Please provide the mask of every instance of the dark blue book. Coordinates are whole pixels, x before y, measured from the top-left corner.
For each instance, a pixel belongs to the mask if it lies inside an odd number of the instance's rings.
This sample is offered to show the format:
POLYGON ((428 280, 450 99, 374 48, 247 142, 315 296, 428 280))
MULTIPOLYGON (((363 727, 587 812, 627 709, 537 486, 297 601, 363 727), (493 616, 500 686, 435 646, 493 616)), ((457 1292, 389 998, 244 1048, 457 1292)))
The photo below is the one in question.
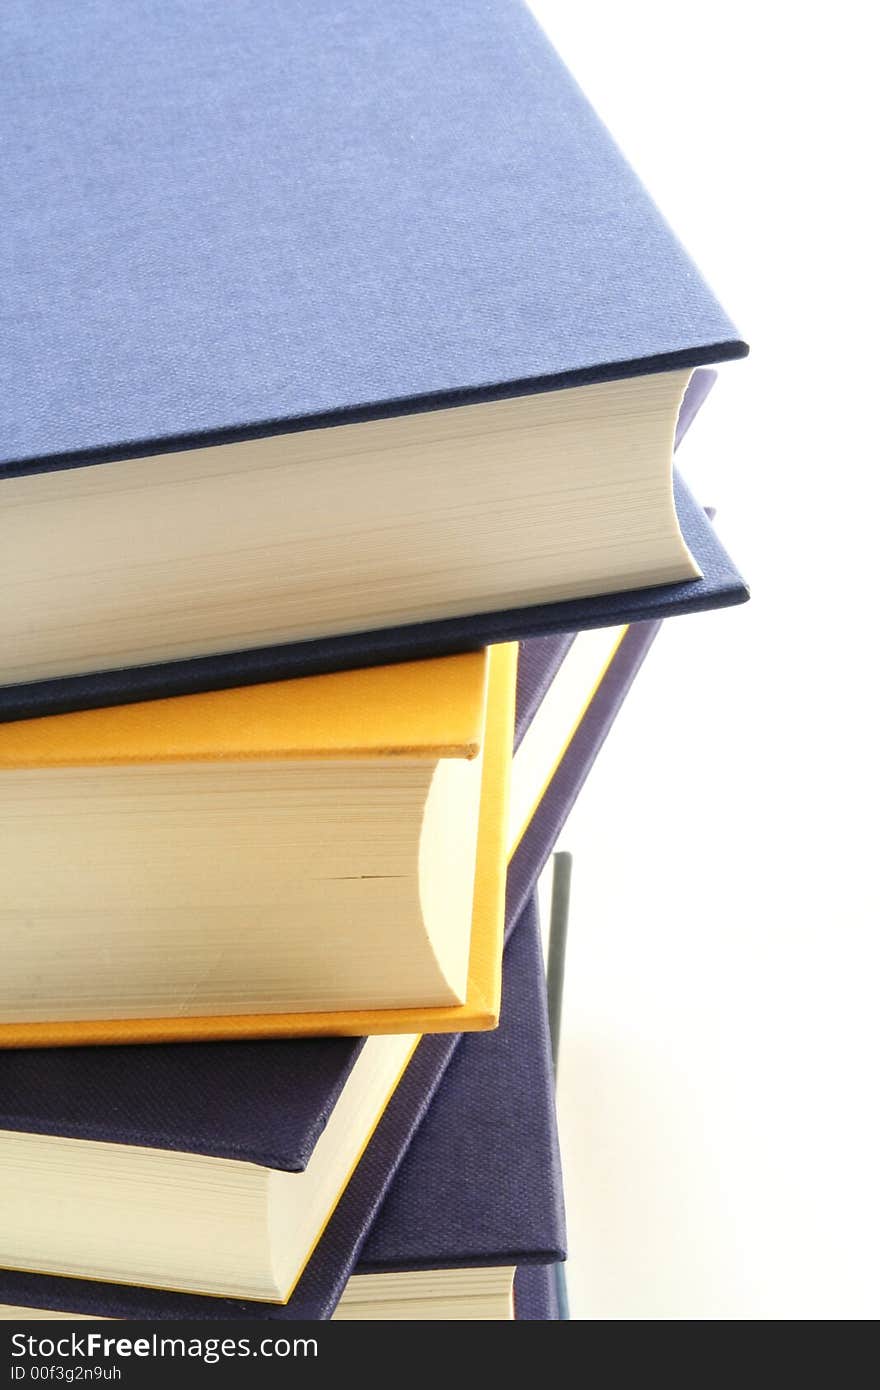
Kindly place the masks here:
MULTIPOLYGON (((420 1097, 425 1112, 361 1248, 353 1277, 347 1283, 334 1315, 349 1318, 510 1317, 515 1273, 521 1266, 544 1266, 565 1257, 565 1231, 542 957, 536 905, 532 899, 506 945, 502 1020, 495 1033, 465 1037, 451 1049, 441 1081, 420 1097)), ((286 1309, 255 1305, 241 1308, 224 1299, 202 1299, 39 1276, 0 1274, 0 1295, 9 1313, 12 1305, 117 1317, 315 1316, 317 1308, 305 1309, 299 1290, 286 1309)), ((400 1089, 415 1087, 408 1075, 400 1089)), ((372 1144, 383 1144, 381 1131, 372 1144)))
POLYGON ((531 1265, 519 1267, 515 1278, 514 1295, 515 1316, 517 1320, 559 1320, 560 1313, 555 1265, 531 1265))
POLYGON ((443 1316, 503 1316, 518 1266, 545 1265, 565 1257, 565 1232, 543 960, 535 898, 527 903, 506 947, 501 1023, 493 1034, 462 1039, 359 1256, 356 1283, 347 1288, 342 1309, 365 1294, 382 1296, 384 1283, 390 1297, 425 1299, 446 1307, 443 1316))
POLYGON ((521 0, 250 1, 148 0, 94 0, 87 6, 18 6, 5 16, 0 111, 8 151, 1 171, 4 315, 0 343, 5 408, 0 427, 0 710, 7 719, 462 650, 479 643, 655 617, 743 601, 742 581, 682 489, 673 497, 668 472, 676 416, 692 367, 744 355, 744 344, 521 0))

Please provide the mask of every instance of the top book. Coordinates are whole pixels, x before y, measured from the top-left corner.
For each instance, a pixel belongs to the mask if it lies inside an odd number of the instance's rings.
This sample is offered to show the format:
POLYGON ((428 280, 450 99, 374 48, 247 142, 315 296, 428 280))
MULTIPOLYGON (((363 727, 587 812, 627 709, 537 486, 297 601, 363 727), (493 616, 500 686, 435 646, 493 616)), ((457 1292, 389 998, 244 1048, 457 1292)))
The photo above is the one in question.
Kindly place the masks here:
MULTIPOLYGON (((222 3, 93 0, 87 7, 24 5, 6 15, 0 113, 8 147, 1 175, 5 317, 0 337, 5 412, 0 428, 0 685, 13 687, 304 645, 250 678, 238 667, 150 689, 137 677, 113 701, 366 662, 364 651, 333 648, 339 638, 561 604, 650 586, 699 587, 699 570, 677 523, 669 464, 678 410, 692 366, 744 355, 746 348, 524 6, 512 0, 348 0, 222 3)), ((453 631, 437 638, 435 652, 464 645, 453 631)))

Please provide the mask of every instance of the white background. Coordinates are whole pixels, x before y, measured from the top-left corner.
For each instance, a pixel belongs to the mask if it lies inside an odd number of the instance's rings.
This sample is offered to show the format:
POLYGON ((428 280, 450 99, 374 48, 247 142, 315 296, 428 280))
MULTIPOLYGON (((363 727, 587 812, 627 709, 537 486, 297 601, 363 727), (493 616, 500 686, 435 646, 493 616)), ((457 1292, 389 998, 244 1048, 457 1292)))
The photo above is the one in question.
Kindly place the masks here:
POLYGON ((569 1287, 573 1317, 609 1319, 859 1319, 880 1315, 878 936, 877 696, 878 484, 878 181, 877 48, 868 4, 533 1, 535 13, 753 348, 750 359, 727 366, 681 451, 680 465, 702 501, 718 506, 718 530, 753 586, 748 607, 666 624, 593 771, 561 843, 576 855, 560 1084, 560 1112, 570 1229, 569 1287))

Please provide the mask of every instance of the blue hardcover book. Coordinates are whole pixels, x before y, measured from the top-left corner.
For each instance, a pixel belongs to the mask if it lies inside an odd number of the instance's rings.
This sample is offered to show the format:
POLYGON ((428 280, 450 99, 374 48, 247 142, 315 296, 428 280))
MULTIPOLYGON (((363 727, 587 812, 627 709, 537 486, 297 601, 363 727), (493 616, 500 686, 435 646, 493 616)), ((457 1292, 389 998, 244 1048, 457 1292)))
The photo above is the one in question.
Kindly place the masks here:
MULTIPOLYGON (((5 1054, 0 1072, 0 1131, 190 1150, 288 1168, 311 1146, 361 1046, 349 1040, 31 1051, 5 1054)), ((434 1035, 419 1044, 289 1301, 282 1305, 191 1294, 7 1269, 0 1272, 0 1304, 100 1316, 309 1319, 330 1317, 358 1263, 363 1243, 457 1046, 455 1035, 434 1035)), ((629 629, 619 640, 575 730, 511 860, 508 878, 507 933, 521 914, 580 787, 657 629, 649 625, 629 629)), ((521 657, 522 696, 539 688, 552 695, 546 643, 528 643, 521 657)), ((540 715, 540 704, 517 723, 520 748, 540 715)), ((557 649, 552 669, 562 671, 566 656, 557 649)), ((553 1252, 534 1248, 532 1256, 554 1259, 553 1252)), ((0 1185, 0 1192, 15 1193, 11 1181, 0 1185)), ((516 1258, 527 1258, 523 1243, 516 1258)))
POLYGON ((0 114, 8 151, 1 170, 4 314, 0 342, 5 405, 0 430, 0 713, 16 718, 454 651, 497 640, 625 622, 743 601, 743 583, 684 489, 671 490, 670 458, 677 415, 692 367, 745 354, 745 346, 521 0, 289 0, 130 1, 91 0, 87 6, 38 3, 6 8, 0 71, 0 114))
POLYGON ((545 1265, 565 1258, 565 1233, 543 961, 535 898, 527 903, 507 946, 500 1028, 484 1038, 463 1037, 361 1252, 357 1268, 357 1282, 348 1287, 339 1311, 356 1311, 362 1293, 404 1300, 409 1292, 416 1303, 412 1316, 424 1316, 420 1301, 434 1302, 446 1317, 505 1316, 518 1266, 545 1265))
POLYGON ((514 1296, 515 1315, 517 1320, 559 1320, 560 1314, 555 1265, 527 1265, 519 1268, 515 1279, 514 1296))

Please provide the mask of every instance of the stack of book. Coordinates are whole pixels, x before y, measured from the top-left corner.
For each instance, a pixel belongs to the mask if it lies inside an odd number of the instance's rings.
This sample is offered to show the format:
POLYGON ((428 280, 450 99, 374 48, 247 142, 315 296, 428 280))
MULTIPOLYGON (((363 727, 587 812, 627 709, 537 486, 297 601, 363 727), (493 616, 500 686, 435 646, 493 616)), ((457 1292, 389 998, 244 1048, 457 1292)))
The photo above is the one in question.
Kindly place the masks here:
POLYGON ((0 435, 0 1301, 4 1316, 143 1318, 553 1318, 552 1270, 566 1247, 535 881, 662 618, 744 601, 743 583, 672 464, 673 450, 712 384, 704 366, 747 350, 524 7, 512 0, 216 4, 94 1, 86 7, 19 6, 7 20, 8 69, 0 98, 9 151, 4 170, 6 411, 0 435))

